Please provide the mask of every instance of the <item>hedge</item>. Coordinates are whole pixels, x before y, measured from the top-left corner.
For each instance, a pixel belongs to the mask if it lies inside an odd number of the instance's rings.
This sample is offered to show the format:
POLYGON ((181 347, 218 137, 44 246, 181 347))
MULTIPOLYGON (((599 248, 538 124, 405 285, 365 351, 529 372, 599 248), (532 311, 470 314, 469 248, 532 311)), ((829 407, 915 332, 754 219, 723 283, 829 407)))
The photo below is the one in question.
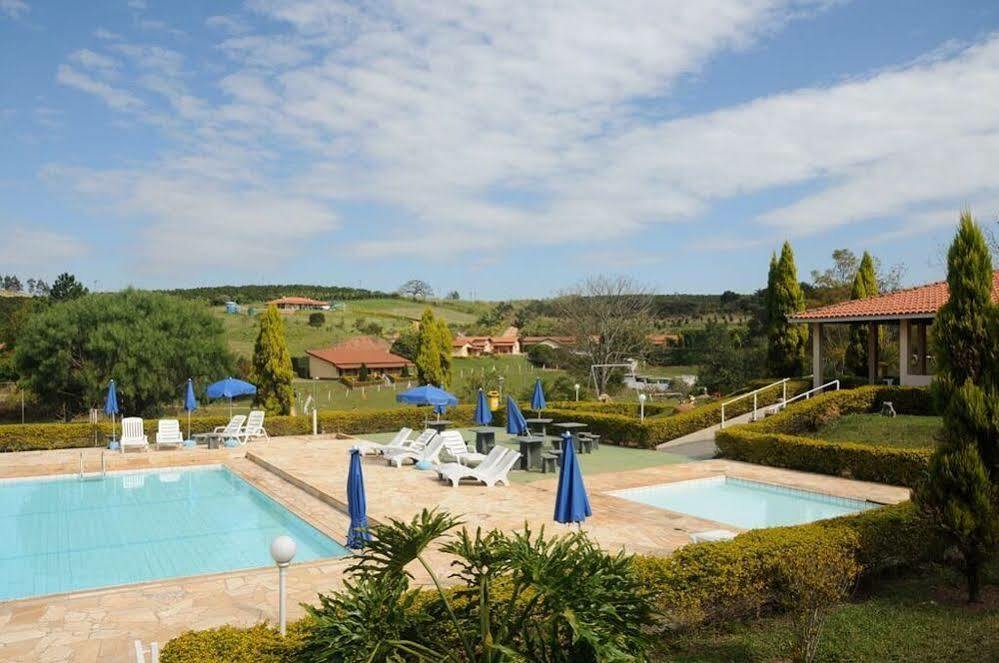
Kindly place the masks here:
POLYGON ((926 449, 911 449, 846 442, 833 442, 807 437, 807 433, 815 432, 828 422, 842 415, 878 411, 884 401, 891 401, 898 413, 928 415, 933 413, 933 400, 926 389, 871 386, 827 393, 788 408, 782 412, 756 423, 720 430, 715 436, 721 457, 757 464, 819 473, 875 482, 914 487, 924 476, 932 450, 926 449))
POLYGON ((657 595, 657 604, 666 619, 676 626, 695 626, 703 623, 750 618, 775 609, 780 605, 780 588, 775 571, 781 559, 822 544, 856 546, 856 555, 866 577, 871 578, 889 569, 911 568, 931 559, 935 549, 932 536, 918 517, 910 502, 853 515, 799 526, 755 530, 744 533, 729 541, 688 545, 668 557, 635 557, 637 570, 657 595))
MULTIPOLYGON (((603 414, 614 414, 623 416, 638 417, 640 413, 640 407, 637 402, 629 401, 611 401, 607 402, 595 401, 564 401, 549 404, 552 409, 579 411, 584 411, 603 414)), ((668 404, 647 402, 644 408, 646 417, 652 417, 672 414, 675 410, 675 404, 668 404)))

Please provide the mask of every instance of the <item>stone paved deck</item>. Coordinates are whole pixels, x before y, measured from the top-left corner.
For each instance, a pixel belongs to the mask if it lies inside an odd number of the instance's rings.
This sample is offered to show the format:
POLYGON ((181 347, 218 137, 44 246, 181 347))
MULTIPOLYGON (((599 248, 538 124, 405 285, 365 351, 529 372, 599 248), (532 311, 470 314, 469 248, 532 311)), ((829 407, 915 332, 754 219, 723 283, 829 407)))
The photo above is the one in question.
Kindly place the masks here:
MULTIPOLYGON (((165 641, 187 629, 211 627, 227 623, 245 625, 276 619, 277 577, 275 570, 267 568, 23 600, 0 602, 0 661, 130 661, 133 639, 165 641)), ((594 515, 582 528, 606 548, 664 555, 687 542, 689 532, 715 528, 719 524, 638 504, 605 494, 617 489, 723 474, 886 503, 907 499, 906 489, 719 460, 653 467, 586 477, 594 515)), ((109 455, 111 470, 223 463, 335 539, 342 541, 349 521, 340 508, 345 495, 349 440, 288 436, 238 449, 161 451, 147 454, 109 455)), ((408 467, 396 469, 370 456, 363 461, 369 512, 372 519, 409 518, 424 507, 437 507, 461 514, 469 525, 510 530, 522 528, 525 522, 554 534, 569 530, 551 521, 556 479, 492 488, 469 485, 452 488, 436 481, 435 474, 408 467)), ((300 602, 314 602, 316 594, 341 586, 346 559, 294 564, 289 571, 289 605, 291 618, 301 615, 300 602)), ((0 478, 76 472, 79 461, 79 450, 0 454, 0 478)), ((100 450, 86 450, 87 468, 99 467, 100 450)), ((443 571, 449 561, 441 554, 430 554, 432 566, 443 571)))

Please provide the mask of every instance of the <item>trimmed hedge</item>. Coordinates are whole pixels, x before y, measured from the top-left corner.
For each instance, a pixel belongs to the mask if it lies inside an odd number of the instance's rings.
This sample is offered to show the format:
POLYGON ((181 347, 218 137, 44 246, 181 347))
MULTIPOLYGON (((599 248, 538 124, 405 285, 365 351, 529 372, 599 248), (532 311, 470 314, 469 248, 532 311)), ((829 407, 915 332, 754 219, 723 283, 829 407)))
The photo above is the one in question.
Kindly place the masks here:
POLYGON ((781 559, 810 550, 816 545, 853 545, 865 576, 872 577, 888 569, 914 567, 930 559, 933 551, 932 536, 917 517, 914 507, 907 502, 845 517, 798 526, 748 531, 730 541, 687 545, 668 557, 637 557, 635 561, 638 571, 657 595, 657 605, 667 620, 677 626, 694 626, 704 623, 755 617, 780 607, 781 590, 776 571, 781 559))
MULTIPOLYGON (((638 417, 640 413, 639 403, 630 401, 618 402, 584 401, 563 401, 550 404, 551 409, 582 411, 604 414, 614 414, 623 416, 638 417)), ((676 408, 675 404, 666 404, 647 402, 645 406, 645 417, 651 417, 672 414, 676 408)))
POLYGON ((933 415, 933 400, 926 389, 869 386, 823 394, 756 423, 721 430, 715 436, 721 457, 752 463, 910 487, 915 486, 924 476, 932 451, 928 449, 910 449, 845 442, 833 442, 807 437, 807 433, 815 432, 828 422, 845 414, 877 412, 884 401, 891 401, 897 412, 904 414, 933 415))
POLYGON ((170 640, 161 651, 160 659, 162 663, 291 663, 300 660, 299 654, 303 645, 303 638, 311 620, 307 618, 288 624, 287 635, 283 638, 277 630, 265 624, 260 624, 246 628, 228 626, 200 631, 188 631, 170 640))

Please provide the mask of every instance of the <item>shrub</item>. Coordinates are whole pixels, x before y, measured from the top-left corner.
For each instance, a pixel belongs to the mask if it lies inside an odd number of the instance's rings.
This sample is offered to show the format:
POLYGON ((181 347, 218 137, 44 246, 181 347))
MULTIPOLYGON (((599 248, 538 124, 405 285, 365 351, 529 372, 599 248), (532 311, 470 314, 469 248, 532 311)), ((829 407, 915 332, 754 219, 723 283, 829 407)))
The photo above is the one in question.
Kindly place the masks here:
POLYGON ((288 625, 286 636, 282 638, 278 631, 265 624, 260 624, 247 628, 228 626, 201 631, 189 631, 170 640, 161 651, 160 657, 161 663, 291 663, 299 660, 303 637, 310 620, 304 619, 288 625))
POLYGON ((316 328, 321 328, 325 324, 326 320, 325 315, 320 312, 314 312, 309 314, 308 321, 309 326, 316 328))

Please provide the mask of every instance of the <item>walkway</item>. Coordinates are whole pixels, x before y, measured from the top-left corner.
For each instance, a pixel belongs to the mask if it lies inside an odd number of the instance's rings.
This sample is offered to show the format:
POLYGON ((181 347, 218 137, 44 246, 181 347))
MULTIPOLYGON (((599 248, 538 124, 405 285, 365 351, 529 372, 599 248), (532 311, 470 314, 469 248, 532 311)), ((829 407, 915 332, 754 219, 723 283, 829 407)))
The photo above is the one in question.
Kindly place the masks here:
MULTIPOLYGON (((715 443, 715 433, 721 428, 720 423, 716 425, 688 434, 656 446, 657 450, 687 457, 694 460, 704 460, 714 458, 718 452, 715 443)), ((753 414, 749 412, 726 421, 726 426, 731 426, 749 423, 753 414)))

